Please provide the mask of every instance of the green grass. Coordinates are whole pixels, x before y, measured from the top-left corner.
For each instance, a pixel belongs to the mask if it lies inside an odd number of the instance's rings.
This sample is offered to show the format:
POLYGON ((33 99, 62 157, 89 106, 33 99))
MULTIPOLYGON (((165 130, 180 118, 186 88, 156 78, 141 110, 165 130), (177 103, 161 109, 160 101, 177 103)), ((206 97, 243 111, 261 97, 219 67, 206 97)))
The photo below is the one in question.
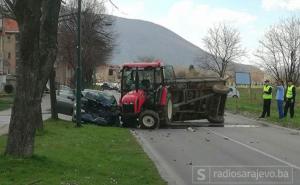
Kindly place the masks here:
MULTIPOLYGON (((258 117, 261 115, 263 103, 262 94, 262 88, 255 88, 251 89, 251 99, 249 89, 243 88, 239 88, 240 95, 239 99, 232 98, 228 98, 227 102, 226 107, 229 111, 236 112, 252 117, 258 117)), ((296 128, 300 128, 300 91, 298 88, 297 91, 295 110, 295 114, 293 119, 290 118, 288 113, 288 117, 283 119, 279 119, 278 117, 277 107, 277 103, 275 97, 276 93, 276 89, 273 89, 273 99, 271 105, 271 117, 266 119, 266 120, 279 125, 287 127, 296 128)))
POLYGON ((14 97, 12 94, 0 94, 0 111, 7 109, 8 109, 12 106, 14 97))
MULTIPOLYGON (((40 185, 108 185, 113 184, 126 185, 161 185, 166 184, 159 175, 154 165, 144 152, 135 139, 127 129, 106 127, 99 127, 85 124, 83 128, 75 128, 71 122, 59 121, 54 122, 50 120, 46 122, 44 132, 36 136, 35 153, 34 157, 26 159, 17 159, 0 155, 0 185, 27 185, 29 184, 40 185)), ((6 136, 0 137, 0 153, 4 151, 6 136)))

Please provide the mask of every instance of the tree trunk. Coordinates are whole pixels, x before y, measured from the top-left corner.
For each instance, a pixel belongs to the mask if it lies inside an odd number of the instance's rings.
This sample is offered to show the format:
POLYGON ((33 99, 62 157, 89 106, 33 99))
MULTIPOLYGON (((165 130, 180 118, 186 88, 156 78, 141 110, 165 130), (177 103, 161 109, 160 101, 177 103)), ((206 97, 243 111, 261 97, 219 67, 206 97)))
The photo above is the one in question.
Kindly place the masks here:
POLYGON ((58 119, 58 115, 56 107, 57 102, 56 95, 56 93, 55 79, 56 73, 54 67, 51 72, 49 80, 50 84, 50 91, 51 107, 51 118, 54 119, 58 119))
MULTIPOLYGON (((20 80, 20 78, 17 79, 17 86, 16 95, 13 106, 9 130, 9 134, 7 142, 6 150, 6 154, 7 154, 19 157, 28 157, 32 155, 34 148, 34 139, 36 128, 40 128, 42 124, 41 105, 41 95, 34 97, 33 95, 36 87, 33 82, 32 84, 24 81, 30 81, 27 79, 32 79, 30 74, 28 74, 26 79, 20 80)), ((23 74, 28 72, 23 69, 23 74)), ((34 80, 36 83, 37 79, 34 80)))
POLYGON ((20 30, 19 38, 20 47, 19 51, 20 56, 17 61, 16 66, 16 96, 13 105, 5 154, 20 157, 28 157, 32 156, 34 149, 34 141, 36 129, 40 127, 42 123, 41 106, 41 101, 44 89, 54 63, 56 57, 57 47, 57 33, 58 19, 60 7, 60 0, 45 0, 35 1, 31 0, 27 1, 21 0, 16 0, 13 7, 20 30))

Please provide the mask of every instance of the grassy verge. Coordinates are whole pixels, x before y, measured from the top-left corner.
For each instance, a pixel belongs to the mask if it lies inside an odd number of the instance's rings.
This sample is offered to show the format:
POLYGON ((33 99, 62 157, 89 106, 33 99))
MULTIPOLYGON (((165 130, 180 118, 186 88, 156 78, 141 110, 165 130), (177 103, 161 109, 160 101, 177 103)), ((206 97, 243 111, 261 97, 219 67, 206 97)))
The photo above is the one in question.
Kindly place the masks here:
MULTIPOLYGON (((260 88, 255 88, 251 89, 251 98, 250 95, 249 89, 243 88, 239 88, 240 95, 239 99, 232 98, 228 98, 226 106, 229 111, 240 113, 250 117, 254 117, 256 118, 260 116, 262 111, 263 104, 262 95, 262 89, 260 88)), ((300 128, 300 91, 298 88, 297 92, 295 110, 295 115, 293 119, 289 118, 289 114, 287 118, 281 119, 278 118, 277 105, 275 98, 276 93, 276 89, 273 89, 273 98, 271 106, 271 117, 266 119, 268 121, 282 126, 294 128, 300 128)))
POLYGON ((12 106, 14 97, 12 94, 0 94, 0 111, 7 109, 8 109, 12 106))
MULTIPOLYGON (((50 120, 45 123, 45 131, 36 137, 35 157, 27 159, 16 159, 4 156, 0 156, 0 185, 26 185, 30 184, 39 185, 106 185, 112 184, 127 185, 159 185, 166 184, 159 175, 154 165, 127 129, 117 128, 101 127, 86 125, 82 128, 75 128, 70 122, 60 121, 55 122, 50 120)), ((6 138, 0 136, 0 152, 3 152, 6 138)))

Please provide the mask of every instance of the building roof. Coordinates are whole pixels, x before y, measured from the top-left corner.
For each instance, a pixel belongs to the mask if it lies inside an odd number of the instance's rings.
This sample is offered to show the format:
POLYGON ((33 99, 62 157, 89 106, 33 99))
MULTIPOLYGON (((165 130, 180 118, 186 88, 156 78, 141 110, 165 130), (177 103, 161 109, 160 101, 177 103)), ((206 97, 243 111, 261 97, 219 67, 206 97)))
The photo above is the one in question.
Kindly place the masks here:
POLYGON ((6 18, 5 19, 4 17, 3 22, 4 31, 10 33, 17 33, 19 32, 19 28, 17 22, 14 20, 6 18))
POLYGON ((138 62, 126 63, 122 66, 124 67, 135 68, 140 68, 155 67, 160 67, 164 64, 161 61, 157 60, 158 61, 148 62, 138 62))

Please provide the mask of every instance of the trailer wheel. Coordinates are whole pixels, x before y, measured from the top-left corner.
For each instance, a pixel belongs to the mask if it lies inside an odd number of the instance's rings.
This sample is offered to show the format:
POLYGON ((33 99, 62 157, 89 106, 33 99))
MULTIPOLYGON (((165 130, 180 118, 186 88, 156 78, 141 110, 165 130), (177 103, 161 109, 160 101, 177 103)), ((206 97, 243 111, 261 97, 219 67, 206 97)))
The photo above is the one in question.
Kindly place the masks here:
POLYGON ((214 85, 212 89, 213 89, 213 92, 220 94, 227 94, 229 92, 229 88, 224 85, 223 85, 218 84, 214 85))
POLYGON ((161 125, 167 125, 171 123, 173 116, 173 103, 170 95, 169 94, 167 100, 167 104, 168 105, 164 106, 163 111, 163 116, 164 116, 163 120, 160 121, 162 121, 161 125))
POLYGON ((148 129, 154 129, 159 127, 159 117, 158 113, 155 112, 151 110, 146 110, 142 112, 139 117, 139 123, 141 127, 141 128, 148 129))
POLYGON ((224 127, 224 121, 225 121, 223 116, 216 116, 214 117, 209 117, 208 120, 211 124, 210 125, 210 126, 219 127, 224 127))

